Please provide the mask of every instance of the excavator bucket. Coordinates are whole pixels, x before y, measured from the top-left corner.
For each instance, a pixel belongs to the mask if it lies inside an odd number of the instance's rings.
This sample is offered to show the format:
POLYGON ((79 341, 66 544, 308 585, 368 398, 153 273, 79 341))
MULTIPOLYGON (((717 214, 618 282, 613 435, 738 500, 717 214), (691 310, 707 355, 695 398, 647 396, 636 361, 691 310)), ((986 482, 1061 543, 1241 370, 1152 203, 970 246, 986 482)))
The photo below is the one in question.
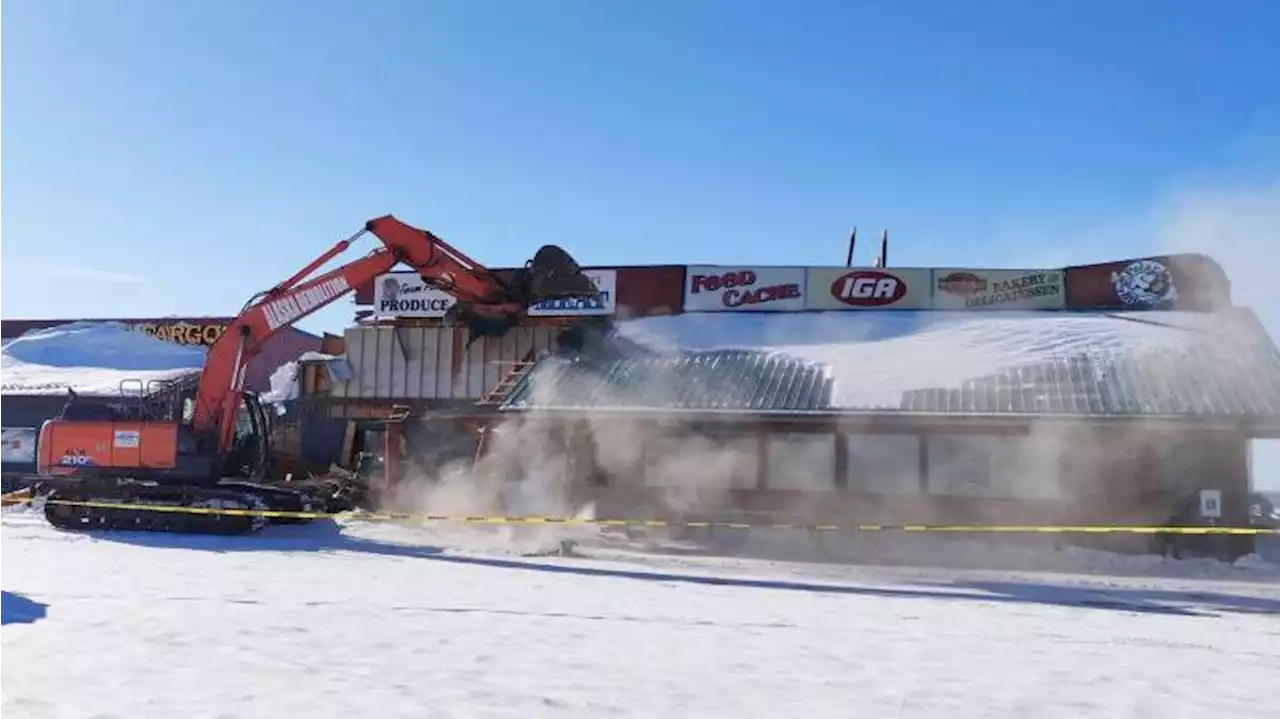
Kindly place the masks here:
POLYGON ((575 298, 594 298, 598 296, 599 290, 578 264, 566 251, 555 245, 547 245, 540 248, 524 271, 522 300, 526 307, 548 299, 575 298))

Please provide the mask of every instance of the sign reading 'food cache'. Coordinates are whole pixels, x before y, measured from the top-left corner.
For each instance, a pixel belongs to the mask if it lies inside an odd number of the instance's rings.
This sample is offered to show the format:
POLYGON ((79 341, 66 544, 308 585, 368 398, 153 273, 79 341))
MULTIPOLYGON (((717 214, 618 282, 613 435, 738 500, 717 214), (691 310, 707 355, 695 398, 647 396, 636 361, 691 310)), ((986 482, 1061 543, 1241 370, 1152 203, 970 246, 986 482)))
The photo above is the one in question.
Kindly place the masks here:
POLYGON ((1022 310, 1063 309, 1066 305, 1064 274, 1062 270, 1004 270, 936 269, 933 273, 935 290, 933 300, 934 308, 942 310, 1022 310))
POLYGON ((806 308, 816 310, 881 309, 927 309, 931 307, 932 294, 930 269, 837 268, 829 267, 808 269, 806 308))
POLYGON ((805 309, 805 268, 798 267, 688 266, 686 270, 685 303, 684 308, 686 312, 739 311, 799 311, 805 309))

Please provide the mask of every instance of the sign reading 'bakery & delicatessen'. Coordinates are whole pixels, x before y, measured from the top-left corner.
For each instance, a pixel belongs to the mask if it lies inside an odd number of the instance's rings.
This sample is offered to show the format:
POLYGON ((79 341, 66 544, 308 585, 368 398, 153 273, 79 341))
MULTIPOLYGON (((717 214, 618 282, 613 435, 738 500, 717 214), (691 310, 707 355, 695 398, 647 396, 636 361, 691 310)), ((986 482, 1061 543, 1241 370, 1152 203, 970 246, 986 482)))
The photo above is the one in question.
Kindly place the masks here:
POLYGON ((937 269, 933 271, 934 283, 933 308, 943 310, 951 309, 964 310, 1020 310, 1061 309, 1065 307, 1064 274, 1062 270, 1004 270, 937 269))

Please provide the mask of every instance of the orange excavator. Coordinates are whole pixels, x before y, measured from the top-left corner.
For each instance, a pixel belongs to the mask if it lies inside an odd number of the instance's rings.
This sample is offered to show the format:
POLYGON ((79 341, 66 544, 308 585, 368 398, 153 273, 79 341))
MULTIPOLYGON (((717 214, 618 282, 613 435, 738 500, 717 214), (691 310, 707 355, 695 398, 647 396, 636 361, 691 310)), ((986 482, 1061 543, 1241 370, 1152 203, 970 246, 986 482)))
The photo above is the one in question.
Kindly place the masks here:
POLYGON ((271 509, 312 510, 320 500, 266 478, 270 418, 254 394, 243 389, 247 365, 271 336, 402 263, 416 270, 427 283, 457 298, 448 318, 470 327, 472 337, 501 335, 521 320, 530 306, 549 299, 596 297, 599 291, 571 257, 556 245, 543 246, 525 266, 503 276, 487 269, 434 234, 406 224, 390 215, 370 220, 361 231, 339 243, 285 281, 253 297, 210 348, 195 387, 175 385, 140 389, 137 402, 107 405, 72 397, 59 417, 44 422, 38 437, 38 480, 46 518, 57 527, 68 529, 116 529, 225 534, 251 533, 265 526, 271 509), (340 268, 306 279, 368 232, 384 245, 340 268))

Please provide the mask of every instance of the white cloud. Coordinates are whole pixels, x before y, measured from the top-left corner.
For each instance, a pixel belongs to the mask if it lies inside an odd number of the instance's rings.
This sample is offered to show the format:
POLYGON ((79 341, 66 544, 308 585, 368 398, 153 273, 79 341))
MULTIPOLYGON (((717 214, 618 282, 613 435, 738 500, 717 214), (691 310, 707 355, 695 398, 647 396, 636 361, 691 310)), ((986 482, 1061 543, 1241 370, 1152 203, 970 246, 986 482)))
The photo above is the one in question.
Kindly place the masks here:
POLYGON ((4 265, 5 274, 31 275, 115 284, 142 284, 147 281, 145 277, 135 274, 71 265, 36 263, 12 263, 4 265))
POLYGON ((1205 187, 1178 191, 1167 196, 1157 203, 1152 219, 1160 249, 1165 252, 1199 252, 1212 257, 1222 265, 1231 283, 1234 303, 1252 306, 1261 311, 1280 301, 1280 271, 1275 264, 1280 258, 1280 177, 1274 182, 1266 185, 1205 187))

